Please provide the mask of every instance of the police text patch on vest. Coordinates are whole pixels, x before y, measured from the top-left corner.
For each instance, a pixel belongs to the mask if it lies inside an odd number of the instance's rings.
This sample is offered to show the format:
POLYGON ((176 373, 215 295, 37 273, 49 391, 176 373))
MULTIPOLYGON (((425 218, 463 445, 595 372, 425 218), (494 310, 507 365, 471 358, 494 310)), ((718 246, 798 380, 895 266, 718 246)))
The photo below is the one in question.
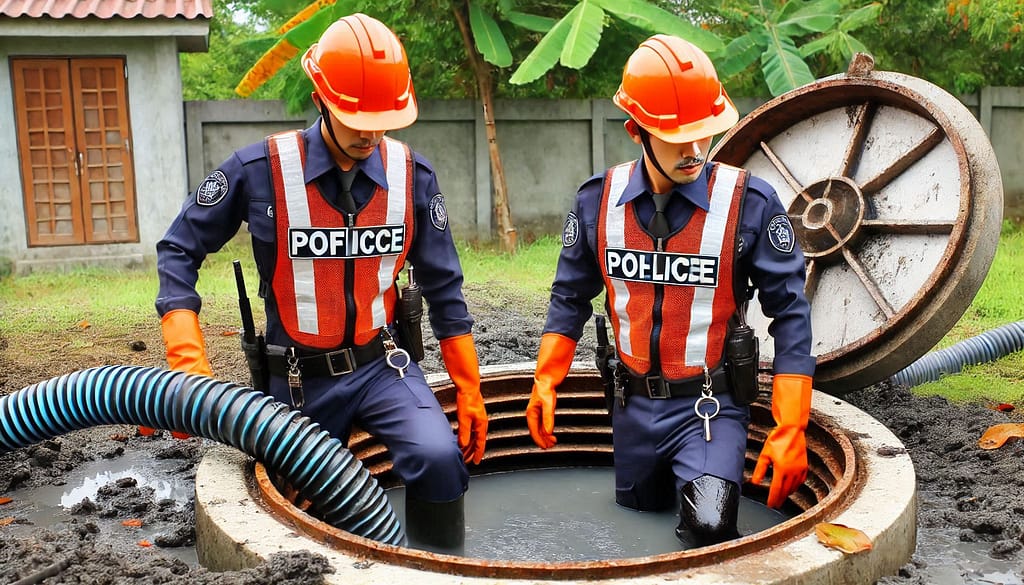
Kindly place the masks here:
POLYGON ((607 272, 610 279, 662 284, 711 287, 717 287, 719 260, 716 256, 681 254, 612 248, 606 248, 605 255, 607 272))
POLYGON ((405 241, 405 225, 386 225, 382 226, 328 228, 288 228, 288 243, 289 257, 295 259, 345 259, 397 255, 402 252, 405 241))

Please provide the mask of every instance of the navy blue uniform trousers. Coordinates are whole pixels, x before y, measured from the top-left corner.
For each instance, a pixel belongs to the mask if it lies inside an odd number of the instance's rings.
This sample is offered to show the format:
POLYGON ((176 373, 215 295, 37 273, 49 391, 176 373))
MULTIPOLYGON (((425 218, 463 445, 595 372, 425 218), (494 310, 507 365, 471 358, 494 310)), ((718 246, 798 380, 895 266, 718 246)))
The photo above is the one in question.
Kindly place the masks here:
MULTIPOLYGON (((335 377, 303 378, 302 383, 305 403, 301 410, 332 436, 347 443, 353 424, 358 426, 371 434, 390 451, 395 472, 402 480, 409 495, 429 502, 450 502, 462 496, 468 487, 468 471, 462 459, 453 430, 418 365, 412 362, 402 379, 381 357, 358 368, 355 372, 335 377)), ((285 377, 271 376, 270 392, 276 400, 291 405, 290 391, 285 377)))

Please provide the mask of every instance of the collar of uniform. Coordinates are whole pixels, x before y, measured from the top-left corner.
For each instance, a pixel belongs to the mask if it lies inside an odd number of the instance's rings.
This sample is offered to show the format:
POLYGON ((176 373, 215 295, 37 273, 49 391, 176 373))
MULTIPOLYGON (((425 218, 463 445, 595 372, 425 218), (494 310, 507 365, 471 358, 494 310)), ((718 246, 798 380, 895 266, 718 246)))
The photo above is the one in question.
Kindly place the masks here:
MULTIPOLYGON (((701 175, 694 182, 684 185, 676 184, 671 191, 705 211, 709 210, 709 202, 707 194, 709 178, 713 164, 708 162, 702 170, 701 175)), ((618 201, 617 205, 623 205, 635 199, 644 193, 654 193, 644 170, 643 158, 641 158, 634 167, 624 190, 618 201)))
MULTIPOLYGON (((337 166, 328 149, 321 131, 320 118, 306 131, 307 143, 306 163, 304 175, 304 180, 307 184, 314 181, 323 175, 334 170, 337 166)), ((387 189, 387 182, 382 160, 381 150, 379 146, 368 159, 361 161, 356 161, 357 166, 372 180, 383 188, 387 189)))

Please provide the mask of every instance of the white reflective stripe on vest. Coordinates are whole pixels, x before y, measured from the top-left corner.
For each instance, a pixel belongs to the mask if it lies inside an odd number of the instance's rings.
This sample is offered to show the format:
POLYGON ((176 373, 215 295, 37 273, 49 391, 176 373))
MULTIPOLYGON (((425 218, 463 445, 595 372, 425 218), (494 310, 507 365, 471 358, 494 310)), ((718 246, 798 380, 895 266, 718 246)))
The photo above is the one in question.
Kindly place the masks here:
MULTIPOLYGON (((619 205, 618 202, 629 179, 632 163, 625 163, 615 167, 612 171, 606 207, 605 223, 606 229, 606 247, 611 248, 626 248, 625 241, 625 215, 626 205, 619 205)), ((630 323, 627 311, 627 305, 630 297, 627 284, 624 280, 609 279, 614 290, 614 311, 618 324, 618 346, 621 353, 628 355, 632 355, 630 332, 630 323)))
MULTIPOLYGON (((405 148, 402 144, 389 138, 385 137, 386 175, 388 186, 388 199, 385 225, 402 225, 405 221, 406 209, 407 169, 405 148)), ((397 255, 389 255, 381 258, 380 267, 378 273, 378 292, 371 305, 373 324, 374 329, 387 326, 387 320, 384 302, 386 293, 393 285, 397 255)))
MULTIPOLYGON (((312 228, 307 188, 304 181, 304 171, 297 140, 301 140, 300 134, 288 134, 274 137, 278 148, 289 226, 295 228, 312 228)), ((403 225, 406 217, 408 170, 409 163, 405 148, 401 143, 385 138, 388 142, 385 148, 387 182, 388 180, 386 225, 403 225)), ((314 275, 314 259, 291 258, 298 332, 317 335, 319 331, 317 292, 314 275)), ((398 255, 381 256, 378 272, 378 285, 376 294, 371 302, 371 313, 374 329, 388 325, 384 301, 386 293, 393 283, 398 255)))
MULTIPOLYGON (((302 161, 297 140, 301 140, 301 135, 290 133, 273 137, 278 149, 289 225, 296 228, 312 228, 302 161)), ((304 333, 319 334, 318 311, 312 259, 292 259, 292 268, 298 330, 304 333)))
MULTIPOLYGON (((718 165, 711 196, 709 208, 701 236, 700 254, 717 257, 722 253, 724 236, 728 222, 738 175, 737 169, 723 165, 718 165)), ((705 357, 707 353, 708 332, 711 325, 713 304, 717 288, 707 287, 694 287, 694 296, 691 308, 690 323, 686 344, 685 366, 706 366, 705 357)), ((732 291, 724 291, 730 295, 732 291)))

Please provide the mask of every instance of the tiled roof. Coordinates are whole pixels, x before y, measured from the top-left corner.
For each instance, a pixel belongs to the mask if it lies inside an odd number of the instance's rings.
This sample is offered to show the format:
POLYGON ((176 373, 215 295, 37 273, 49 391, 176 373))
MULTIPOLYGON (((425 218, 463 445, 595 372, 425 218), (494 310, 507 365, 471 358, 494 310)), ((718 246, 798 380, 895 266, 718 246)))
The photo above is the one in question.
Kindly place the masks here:
POLYGON ((97 17, 103 19, 108 19, 113 17, 154 19, 183 17, 187 19, 204 18, 212 18, 212 0, 0 0, 0 16, 37 18, 44 17, 57 18, 78 18, 97 17))

